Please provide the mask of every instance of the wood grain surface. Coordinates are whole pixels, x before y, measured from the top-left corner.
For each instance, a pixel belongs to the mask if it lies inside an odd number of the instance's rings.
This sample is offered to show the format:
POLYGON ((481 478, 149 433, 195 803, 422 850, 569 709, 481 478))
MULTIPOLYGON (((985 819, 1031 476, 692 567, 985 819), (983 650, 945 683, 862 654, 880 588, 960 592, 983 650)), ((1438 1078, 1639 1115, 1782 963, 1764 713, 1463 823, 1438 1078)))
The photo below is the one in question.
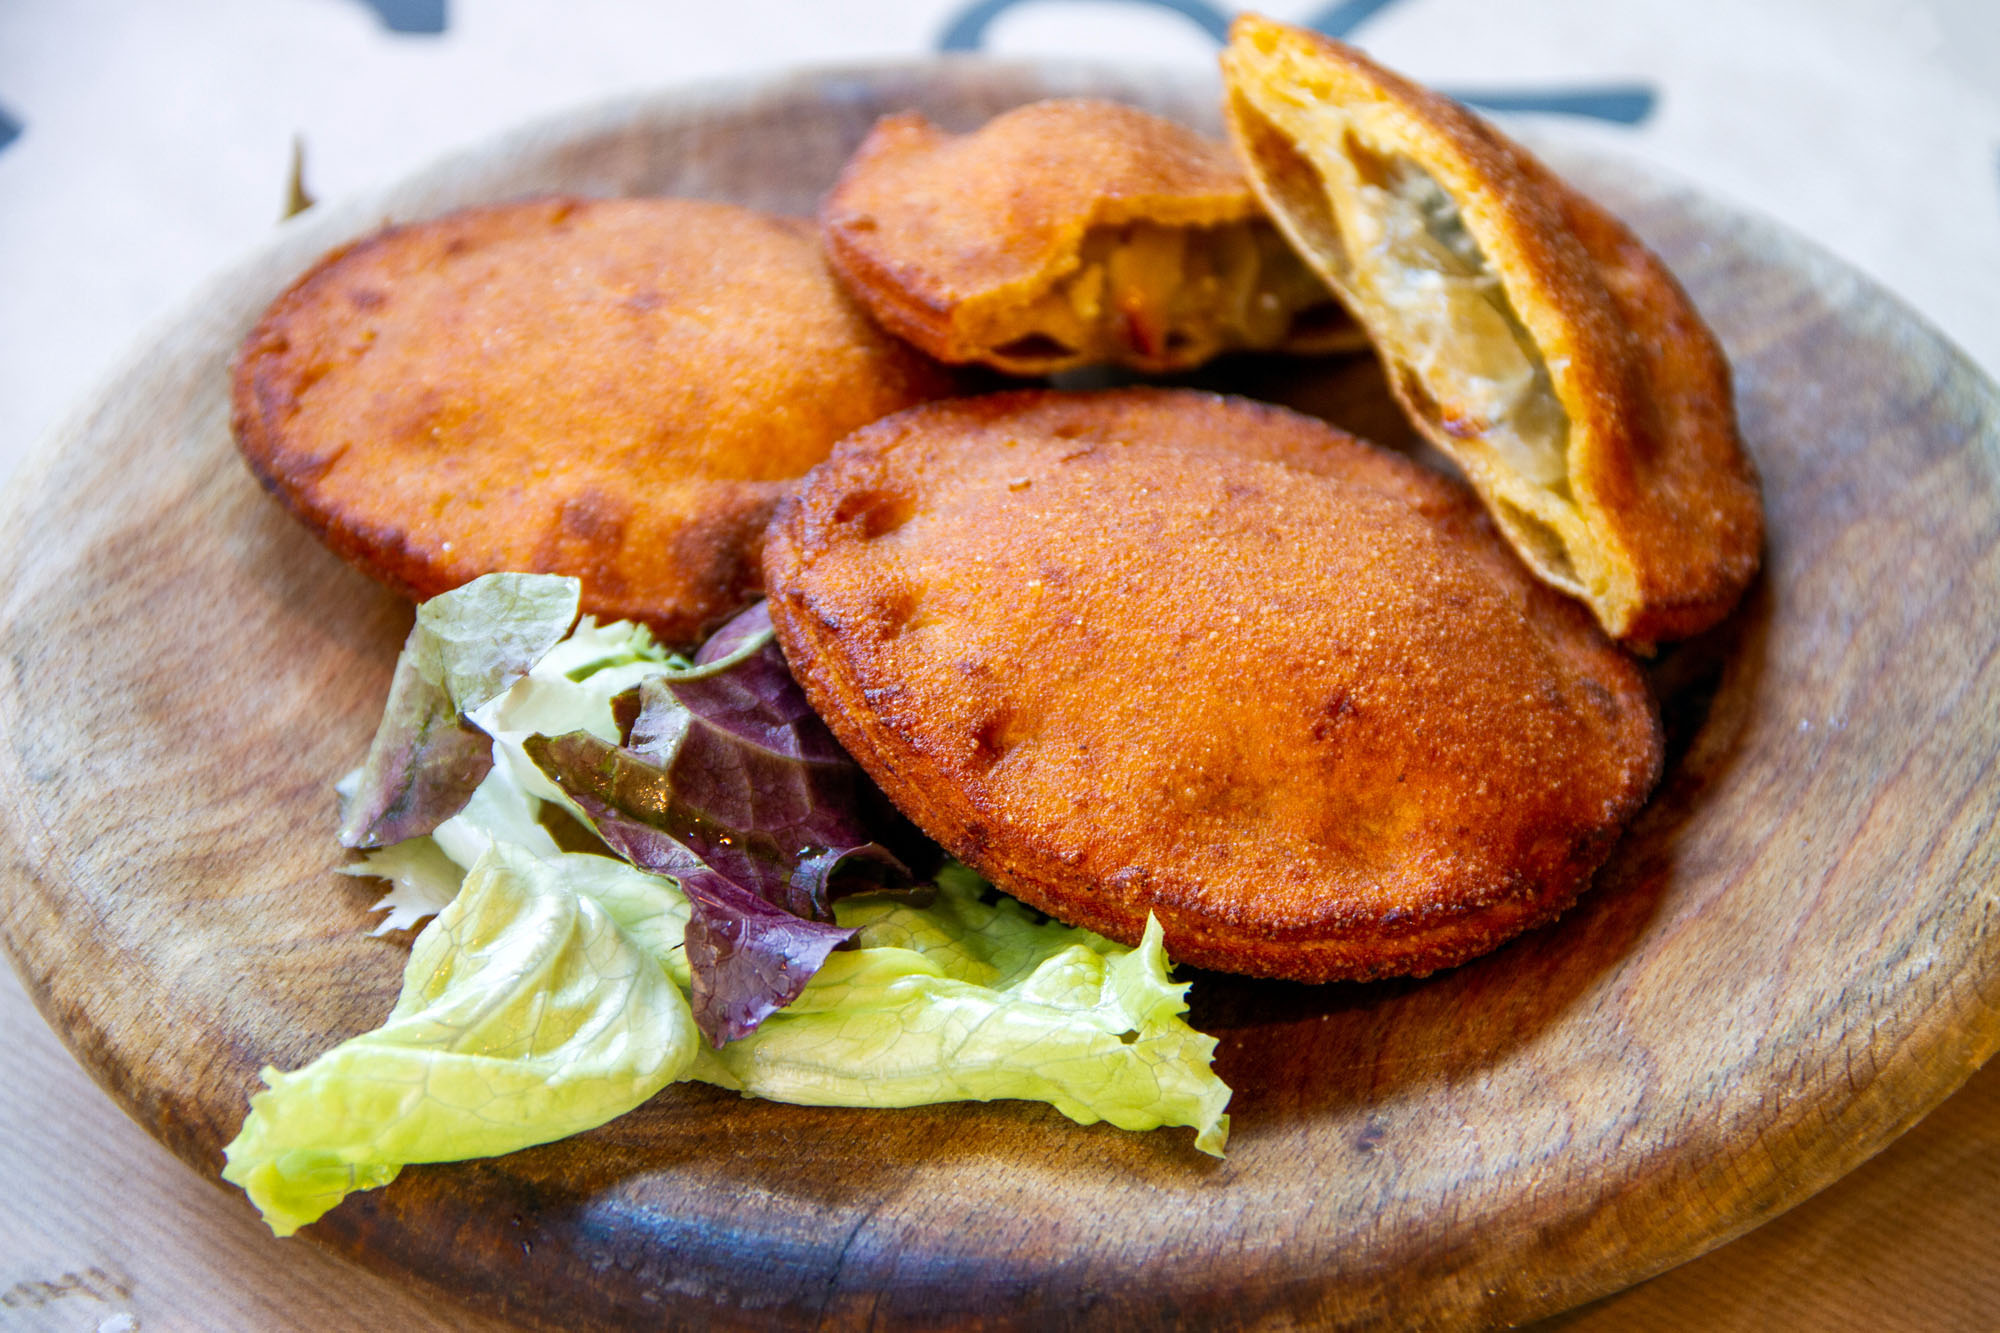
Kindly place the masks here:
MULTIPOLYGON (((1230 1159, 1200 1160, 1181 1134, 1127 1135, 1015 1103, 878 1112, 782 1107, 683 1087, 582 1138, 489 1162, 410 1170, 390 1189, 350 1199, 311 1232, 335 1249, 506 1318, 550 1326, 1089 1326, 1482 1325, 1551 1312, 1661 1271, 1772 1217, 1865 1160, 1965 1080, 2000 1040, 1993 917, 2000 400, 1991 384, 1892 300, 1798 240, 1598 159, 1560 162, 1659 247, 1728 345, 1771 516, 1767 573, 1737 617, 1654 664, 1675 741, 1663 789, 1575 911, 1490 958, 1429 981, 1312 988, 1198 978, 1194 1020, 1221 1036, 1218 1069, 1237 1090, 1230 1159)), ((212 1177, 264 1063, 290 1067, 381 1019, 395 993, 403 947, 366 936, 368 887, 336 876, 329 785, 364 749, 409 611, 322 552, 249 482, 228 445, 222 368, 261 306, 327 245, 382 221, 546 189, 691 193, 803 212, 877 112, 917 107, 956 127, 1033 96, 1090 89, 1212 124, 1211 90, 1098 72, 939 65, 833 75, 607 106, 454 160, 381 198, 309 214, 169 323, 15 485, 0 599, 0 805, 8 886, 0 932, 29 992, 83 1063, 167 1148, 212 1177)), ((1406 439, 1367 364, 1262 363, 1220 375, 1396 444, 1406 439)))

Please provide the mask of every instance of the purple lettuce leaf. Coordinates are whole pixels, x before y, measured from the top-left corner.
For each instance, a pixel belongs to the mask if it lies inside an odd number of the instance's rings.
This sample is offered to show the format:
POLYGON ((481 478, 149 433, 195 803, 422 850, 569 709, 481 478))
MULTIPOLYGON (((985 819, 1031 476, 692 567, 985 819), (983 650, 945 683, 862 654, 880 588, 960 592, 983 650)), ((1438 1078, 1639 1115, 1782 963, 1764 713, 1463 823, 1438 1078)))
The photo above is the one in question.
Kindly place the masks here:
POLYGON ((887 801, 811 710, 769 632, 769 619, 761 606, 729 623, 701 650, 692 669, 651 678, 618 705, 628 744, 616 747, 585 733, 528 738, 527 754, 582 810, 611 849, 637 866, 681 880, 693 910, 687 938, 696 1021, 715 1046, 743 1035, 798 994, 831 950, 852 934, 832 925, 831 901, 845 892, 910 888, 937 852, 887 801))
POLYGON ((713 871, 702 869, 676 877, 692 908, 684 939, 692 979, 690 1003, 697 1026, 715 1047, 749 1034, 768 1016, 793 1001, 835 948, 853 938, 856 931, 794 916, 713 871))
POLYGON ((345 847, 375 849, 427 833, 460 811, 493 767, 492 740, 464 717, 516 683, 565 636, 578 611, 579 587, 577 580, 544 575, 500 574, 486 576, 423 603, 398 660, 387 703, 354 794, 343 813, 340 841, 345 847))
MULTIPOLYGON (((676 789, 674 774, 584 731, 558 737, 532 736, 524 741, 525 752, 576 804, 611 851, 640 868, 675 877, 689 900, 691 915, 685 938, 691 977, 691 1004, 698 1028, 716 1047, 754 1030, 761 1020, 795 999, 831 950, 852 937, 853 931, 787 909, 786 903, 798 899, 767 835, 741 835, 741 842, 760 844, 756 857, 732 856, 738 837, 715 823, 676 789), (740 881, 712 867, 695 848, 707 848, 744 878, 740 881)), ((810 849, 815 873, 834 858, 826 849, 810 849)), ((713 775, 696 769, 686 774, 692 790, 713 775)))

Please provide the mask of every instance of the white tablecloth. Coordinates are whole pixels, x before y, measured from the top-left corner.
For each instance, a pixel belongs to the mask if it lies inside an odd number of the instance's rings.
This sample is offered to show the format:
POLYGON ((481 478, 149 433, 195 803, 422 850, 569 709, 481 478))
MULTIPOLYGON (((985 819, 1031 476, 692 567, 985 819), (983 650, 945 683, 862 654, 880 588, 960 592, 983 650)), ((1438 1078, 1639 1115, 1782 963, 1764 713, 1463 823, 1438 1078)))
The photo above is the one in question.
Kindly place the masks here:
MULTIPOLYGON (((323 199, 397 177, 449 149, 529 118, 613 93, 800 64, 924 56, 973 0, 738 0, 732 4, 621 3, 609 0, 195 0, 7 0, 0 4, 0 114, 20 132, 0 153, 0 476, 4 476, 149 321, 161 317, 206 275, 257 243, 278 215, 294 135, 305 144, 307 183, 323 199), (395 32, 383 14, 418 29, 444 19, 442 32, 395 32)), ((1365 15, 1351 34, 1388 62, 1454 91, 1548 92, 1618 85, 1651 90, 1655 107, 1639 125, 1591 125, 1591 135, 1791 224, 1895 289, 1988 367, 2000 366, 2000 2, 1977 0, 1352 0, 1342 5, 1276 0, 1268 12, 1290 20, 1365 15)), ((1198 23, 1155 0, 1027 0, 1005 7, 983 34, 988 51, 1207 67, 1216 44, 1198 23)))

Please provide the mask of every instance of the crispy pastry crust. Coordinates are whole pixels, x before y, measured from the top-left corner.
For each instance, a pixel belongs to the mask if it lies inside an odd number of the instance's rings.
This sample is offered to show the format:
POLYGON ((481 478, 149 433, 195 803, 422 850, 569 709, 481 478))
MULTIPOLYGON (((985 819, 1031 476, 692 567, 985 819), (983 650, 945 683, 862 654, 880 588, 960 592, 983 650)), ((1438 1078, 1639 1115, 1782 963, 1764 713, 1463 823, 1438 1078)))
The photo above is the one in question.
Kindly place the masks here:
POLYGON ((1250 15, 1238 19, 1223 57, 1230 131, 1260 195, 1281 227, 1370 330, 1400 401, 1418 429, 1461 464, 1517 550, 1543 579, 1586 600, 1608 632, 1638 647, 1696 633, 1729 612, 1756 571, 1763 537, 1759 483, 1737 433, 1728 367, 1717 342, 1665 267, 1616 219, 1552 175, 1538 160, 1455 103, 1406 81, 1339 42, 1250 15), (1541 362, 1567 425, 1563 488, 1539 484, 1494 452, 1488 423, 1441 400, 1437 379, 1419 366, 1408 326, 1354 276, 1372 239, 1344 233, 1339 205, 1360 197, 1354 184, 1384 166, 1420 168, 1447 196, 1541 362))
POLYGON ((795 675, 838 737, 914 822, 1005 890, 1062 919, 1131 943, 1156 912, 1176 960, 1237 972, 1314 981, 1426 973, 1482 952, 1568 906, 1656 781, 1661 755, 1656 709, 1634 664, 1599 632, 1582 607, 1529 577, 1464 486, 1317 422, 1267 405, 1186 391, 1138 389, 1098 394, 1024 392, 926 405, 877 422, 842 441, 773 522, 765 558, 773 619, 795 675))
MULTIPOLYGON (((969 135, 951 135, 914 113, 883 118, 850 160, 821 208, 826 250, 835 269, 885 326, 942 361, 987 364, 1015 374, 1039 374, 1112 358, 1150 372, 1188 368, 1245 341, 1221 333, 1154 348, 1081 347, 1014 345, 1008 340, 1026 310, 1086 264, 1086 239, 1093 231, 1143 224, 1190 233, 1228 227, 1263 228, 1275 255, 1292 267, 1227 146, 1134 107, 1079 98, 1030 104, 1004 113, 969 135)), ((1335 321, 1255 344, 1305 352, 1359 347, 1359 333, 1307 272, 1299 271, 1322 319, 1335 321)))
POLYGON ((663 199, 581 200, 553 198, 475 209, 384 231, 325 257, 272 305, 240 349, 233 370, 233 431, 257 477, 336 551, 394 588, 421 600, 493 570, 535 570, 580 576, 586 612, 647 621, 671 642, 689 642, 758 591, 761 533, 780 496, 849 429, 947 390, 945 372, 877 329, 830 278, 809 226, 719 204, 663 199))

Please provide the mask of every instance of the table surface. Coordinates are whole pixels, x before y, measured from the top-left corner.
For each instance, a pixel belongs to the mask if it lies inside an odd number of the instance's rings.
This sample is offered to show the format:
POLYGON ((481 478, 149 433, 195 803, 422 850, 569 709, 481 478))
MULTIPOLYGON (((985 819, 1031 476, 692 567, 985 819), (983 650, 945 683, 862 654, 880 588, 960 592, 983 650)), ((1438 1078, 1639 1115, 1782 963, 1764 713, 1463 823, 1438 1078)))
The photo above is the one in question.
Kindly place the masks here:
MULTIPOLYGON (((407 173, 438 153, 536 115, 619 92, 814 63, 905 58, 972 41, 1001 56, 1105 58, 1205 69, 1222 7, 1191 0, 1033 0, 997 6, 964 0, 752 1, 708 9, 590 0, 556 9, 526 0, 212 0, 200 6, 155 6, 140 0, 10 0, 0 8, 0 391, 0 483, 141 330, 210 273, 260 241, 278 214, 295 136, 312 193, 332 198, 407 173)), ((1388 61, 1463 96, 1585 104, 1598 119, 1565 116, 1566 128, 1787 223, 1879 279, 1991 369, 2000 365, 2000 79, 2000 7, 1987 0, 1760 0, 1627 0, 1611 11, 1597 0, 1347 0, 1347 4, 1268 4, 1274 16, 1344 30, 1388 61)), ((0 1091, 0 1329, 489 1328, 299 1242, 275 1242, 239 1197, 193 1175, 98 1091, 41 1020, 11 974, 0 971, 0 1030, 15 1061, 0 1091)), ((1994 1065, 1866 1166, 1780 1219, 1682 1268, 1551 1322, 1563 1328, 1990 1328, 2000 1292, 2000 1064, 1994 1065)))

